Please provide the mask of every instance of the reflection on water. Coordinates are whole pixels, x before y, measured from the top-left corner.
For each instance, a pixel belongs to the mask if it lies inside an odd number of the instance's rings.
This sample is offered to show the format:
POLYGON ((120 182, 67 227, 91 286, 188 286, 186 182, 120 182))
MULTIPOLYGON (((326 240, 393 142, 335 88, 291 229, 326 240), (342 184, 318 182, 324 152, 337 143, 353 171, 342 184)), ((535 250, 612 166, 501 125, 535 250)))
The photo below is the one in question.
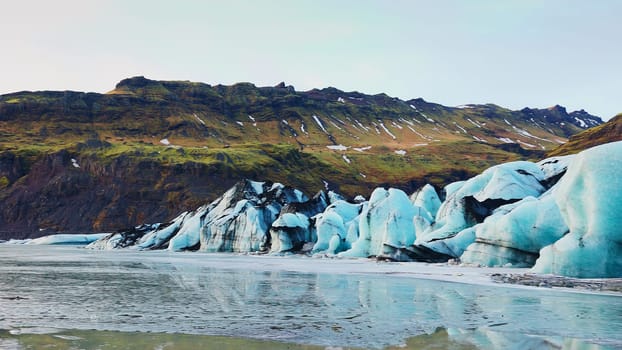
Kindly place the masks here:
MULTIPOLYGON (((201 253, 171 255, 146 253, 123 254, 64 248, 21 247, 9 249, 2 247, 0 251, 0 324, 0 348, 28 348, 30 342, 52 342, 61 348, 91 348, 79 342, 92 342, 115 348, 116 344, 146 344, 141 348, 183 349, 186 344, 220 344, 217 348, 277 348, 281 345, 296 348, 290 343, 375 348, 400 345, 421 349, 422 340, 430 348, 470 348, 591 348, 593 343, 622 348, 622 301, 620 297, 480 286, 364 274, 304 273, 256 266, 269 261, 256 257, 213 258, 201 253), (26 334, 34 327, 72 330, 49 334, 26 334), (277 345, 255 340, 278 340, 277 345), (204 337, 213 334, 226 337, 204 337)), ((284 265, 291 260, 278 260, 284 265)), ((313 348, 297 345, 299 349, 313 348)))
MULTIPOLYGON (((106 350, 119 349, 132 350, 159 349, 192 350, 196 349, 215 350, 241 349, 250 350, 292 350, 363 349, 351 347, 330 347, 232 337, 162 333, 137 333, 106 331, 34 329, 21 333, 15 330, 11 332, 0 331, 0 348, 6 350, 18 350, 51 348, 59 350, 90 349, 106 350)), ((387 350, 451 349, 456 350, 497 349, 555 349, 594 350, 607 349, 606 346, 590 344, 574 339, 561 339, 541 337, 528 337, 495 332, 490 330, 452 330, 438 329, 433 333, 408 338, 404 344, 383 348, 387 350)))
POLYGON ((261 350, 280 350, 291 349, 308 350, 325 349, 318 346, 292 344, 257 340, 228 337, 156 333, 134 333, 103 331, 75 331, 63 331, 49 332, 45 334, 24 334, 16 335, 0 332, 0 348, 7 350, 35 349, 50 348, 61 350, 80 349, 97 349, 101 350, 116 349, 138 350, 157 349, 193 350, 197 349, 216 350, 238 349, 261 350))

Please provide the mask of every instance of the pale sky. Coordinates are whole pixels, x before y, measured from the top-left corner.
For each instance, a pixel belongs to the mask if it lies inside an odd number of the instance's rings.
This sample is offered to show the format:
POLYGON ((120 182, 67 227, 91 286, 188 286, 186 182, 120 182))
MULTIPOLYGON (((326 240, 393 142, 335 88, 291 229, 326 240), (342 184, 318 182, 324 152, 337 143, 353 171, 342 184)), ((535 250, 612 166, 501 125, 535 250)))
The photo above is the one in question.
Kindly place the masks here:
POLYGON ((283 81, 300 91, 331 86, 347 91, 358 91, 371 94, 383 92, 402 99, 421 98, 450 106, 472 103, 493 103, 512 109, 528 107, 545 108, 558 103, 570 110, 584 109, 607 120, 622 110, 622 0, 376 0, 225 0, 217 1, 183 0, 53 0, 0 0, 0 94, 24 90, 65 90, 107 92, 121 79, 138 75, 159 80, 188 80, 216 84, 250 82, 260 86, 271 86, 283 81))

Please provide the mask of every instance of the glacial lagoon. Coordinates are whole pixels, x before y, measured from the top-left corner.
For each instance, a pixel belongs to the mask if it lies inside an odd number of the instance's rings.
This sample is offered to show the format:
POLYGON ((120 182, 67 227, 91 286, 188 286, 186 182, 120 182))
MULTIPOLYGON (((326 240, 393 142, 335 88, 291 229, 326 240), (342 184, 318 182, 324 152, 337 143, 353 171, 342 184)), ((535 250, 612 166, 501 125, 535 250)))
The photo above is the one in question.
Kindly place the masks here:
POLYGON ((36 349, 48 344, 58 349, 90 348, 107 349, 131 348, 140 349, 302 349, 353 348, 376 349, 409 348, 496 349, 500 348, 603 349, 622 348, 622 296, 493 284, 466 269, 415 263, 381 263, 364 259, 321 259, 296 256, 284 257, 202 253, 198 252, 173 253, 166 251, 138 252, 130 250, 96 251, 69 246, 0 245, 0 349, 36 349))

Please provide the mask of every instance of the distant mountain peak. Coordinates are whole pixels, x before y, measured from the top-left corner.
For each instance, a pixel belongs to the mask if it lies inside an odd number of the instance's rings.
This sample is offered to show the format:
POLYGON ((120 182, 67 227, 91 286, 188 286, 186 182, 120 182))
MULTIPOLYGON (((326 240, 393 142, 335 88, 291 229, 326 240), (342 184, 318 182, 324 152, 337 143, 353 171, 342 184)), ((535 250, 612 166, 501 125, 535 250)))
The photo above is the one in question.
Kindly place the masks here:
POLYGON ((158 81, 148 79, 143 76, 134 76, 136 77, 127 78, 120 81, 115 87, 116 89, 125 88, 140 88, 157 82, 158 81))
POLYGON ((565 107, 558 104, 555 105, 548 108, 546 109, 552 112, 566 114, 567 112, 567 111, 565 107))

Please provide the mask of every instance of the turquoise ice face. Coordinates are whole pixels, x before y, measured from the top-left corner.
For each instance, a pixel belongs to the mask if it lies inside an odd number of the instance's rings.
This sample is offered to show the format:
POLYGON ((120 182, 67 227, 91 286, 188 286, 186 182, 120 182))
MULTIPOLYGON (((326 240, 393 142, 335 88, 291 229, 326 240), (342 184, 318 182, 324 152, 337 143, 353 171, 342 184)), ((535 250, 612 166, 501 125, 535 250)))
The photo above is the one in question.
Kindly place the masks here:
POLYGON ((554 244, 543 249, 533 269, 537 272, 558 274, 579 277, 622 277, 622 230, 620 226, 622 219, 622 178, 619 173, 622 163, 622 142, 615 142, 592 148, 580 153, 571 164, 555 190, 554 194, 562 216, 569 228, 570 232, 554 244))

